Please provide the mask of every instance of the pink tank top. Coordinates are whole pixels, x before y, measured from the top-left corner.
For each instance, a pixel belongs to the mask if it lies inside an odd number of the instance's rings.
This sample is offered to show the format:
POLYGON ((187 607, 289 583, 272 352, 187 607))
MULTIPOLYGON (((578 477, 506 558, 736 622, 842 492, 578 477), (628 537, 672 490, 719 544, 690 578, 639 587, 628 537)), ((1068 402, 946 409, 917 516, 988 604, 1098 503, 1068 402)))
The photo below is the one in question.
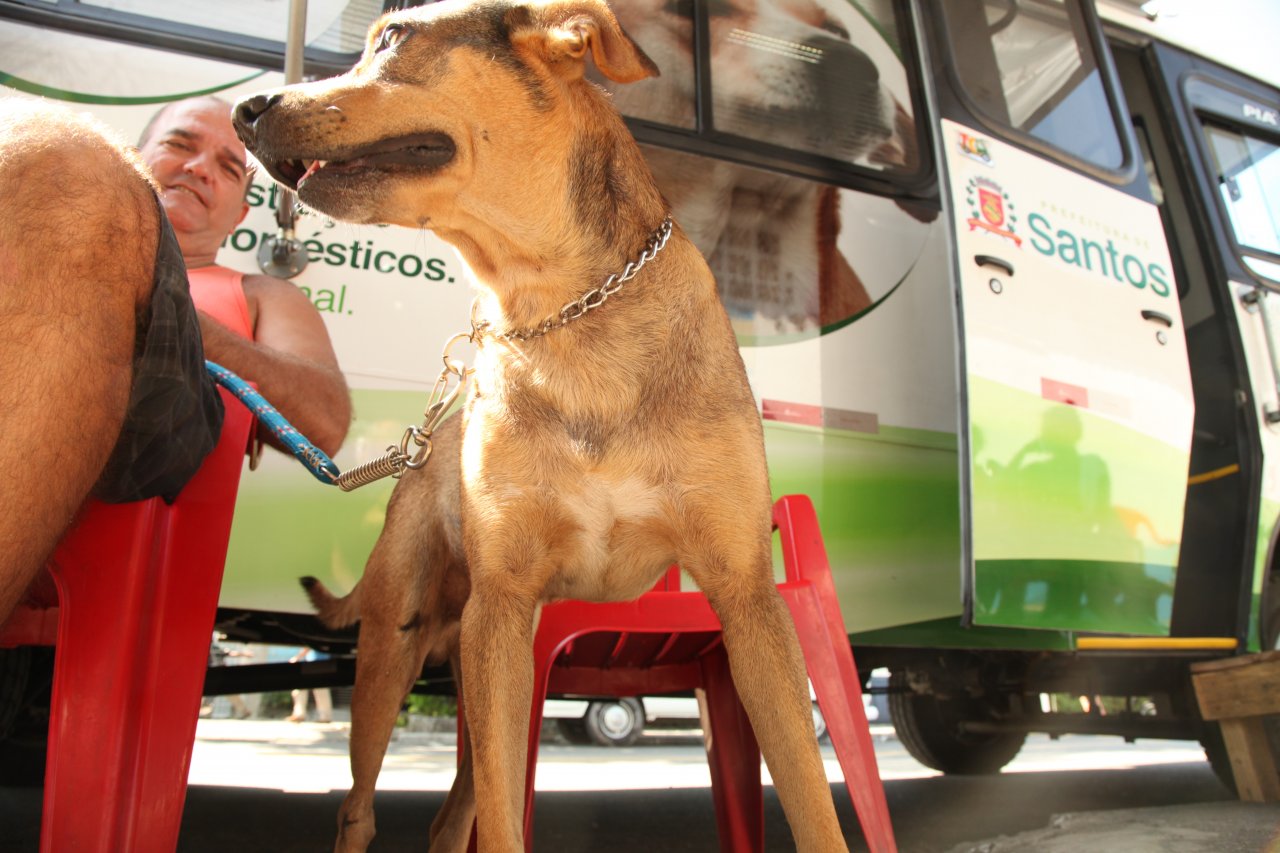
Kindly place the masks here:
POLYGON ((188 278, 192 300, 196 308, 211 316, 240 336, 249 340, 253 340, 253 326, 243 288, 243 274, 220 266, 212 265, 188 270, 188 278))

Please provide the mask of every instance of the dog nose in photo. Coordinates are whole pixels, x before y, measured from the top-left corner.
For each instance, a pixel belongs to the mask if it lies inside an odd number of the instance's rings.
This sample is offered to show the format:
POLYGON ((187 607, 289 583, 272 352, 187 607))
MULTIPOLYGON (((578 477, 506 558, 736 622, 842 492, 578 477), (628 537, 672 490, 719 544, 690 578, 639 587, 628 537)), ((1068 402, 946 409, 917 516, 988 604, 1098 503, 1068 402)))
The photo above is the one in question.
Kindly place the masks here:
POLYGON ((880 75, 877 65, 866 53, 844 40, 825 35, 820 35, 808 40, 807 46, 822 58, 822 69, 827 79, 833 83, 841 82, 846 86, 864 87, 878 84, 880 75))

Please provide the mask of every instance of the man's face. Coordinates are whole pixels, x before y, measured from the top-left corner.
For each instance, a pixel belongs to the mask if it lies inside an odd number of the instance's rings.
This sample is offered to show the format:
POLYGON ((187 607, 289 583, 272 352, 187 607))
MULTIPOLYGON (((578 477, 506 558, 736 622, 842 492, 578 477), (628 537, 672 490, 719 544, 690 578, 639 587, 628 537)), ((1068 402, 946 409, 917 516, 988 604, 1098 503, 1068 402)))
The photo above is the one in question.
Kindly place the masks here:
POLYGON ((161 188, 161 201, 186 254, 203 249, 215 249, 244 217, 249 208, 244 198, 247 179, 246 150, 232 128, 228 107, 214 103, 194 102, 173 106, 157 121, 151 136, 139 150, 161 188))

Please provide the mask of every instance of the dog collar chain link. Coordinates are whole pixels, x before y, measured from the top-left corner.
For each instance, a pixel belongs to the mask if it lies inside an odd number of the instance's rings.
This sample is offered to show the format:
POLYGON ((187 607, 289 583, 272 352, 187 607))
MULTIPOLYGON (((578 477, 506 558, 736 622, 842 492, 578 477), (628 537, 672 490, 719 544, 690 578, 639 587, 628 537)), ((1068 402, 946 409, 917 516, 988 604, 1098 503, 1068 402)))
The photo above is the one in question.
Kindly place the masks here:
POLYGON ((620 273, 611 274, 600 287, 591 290, 578 299, 566 303, 557 314, 549 316, 540 325, 498 332, 492 330, 486 321, 473 322, 473 334, 475 338, 488 337, 510 342, 515 341, 523 342, 543 336, 576 320, 604 304, 608 298, 616 293, 665 247, 671 235, 673 224, 671 217, 667 216, 660 225, 648 238, 644 249, 637 259, 628 262, 620 273))
POLYGON ((432 451, 431 437, 460 395, 474 369, 466 366, 461 360, 450 357, 450 350, 459 340, 477 344, 483 336, 508 341, 524 341, 542 336, 583 316, 601 305, 661 252, 669 240, 674 225, 668 215, 657 230, 648 238, 645 248, 636 260, 628 262, 621 272, 609 276, 603 284, 564 306, 557 315, 550 317, 538 326, 498 333, 490 330, 486 322, 477 320, 473 303, 471 331, 457 334, 446 342, 442 355, 444 366, 426 405, 422 426, 407 426, 399 445, 390 445, 382 456, 340 474, 334 481, 342 491, 350 491, 387 477, 398 479, 405 471, 419 469, 427 463, 432 451), (417 448, 411 452, 411 441, 417 448))

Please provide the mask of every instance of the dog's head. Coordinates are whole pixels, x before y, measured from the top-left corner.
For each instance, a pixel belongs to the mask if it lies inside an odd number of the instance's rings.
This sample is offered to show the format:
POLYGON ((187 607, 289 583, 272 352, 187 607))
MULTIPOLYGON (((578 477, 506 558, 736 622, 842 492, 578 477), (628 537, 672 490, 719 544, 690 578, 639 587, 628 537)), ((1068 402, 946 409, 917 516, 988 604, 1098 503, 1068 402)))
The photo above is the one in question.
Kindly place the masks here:
POLYGON ((633 44, 601 0, 525 1, 446 2, 390 13, 372 25, 362 59, 350 72, 332 79, 290 86, 253 96, 236 105, 233 118, 242 140, 277 182, 296 190, 301 201, 341 220, 465 231, 469 220, 486 219, 492 226, 519 228, 520 212, 532 202, 553 207, 573 193, 572 158, 577 135, 585 124, 582 109, 600 109, 606 98, 582 94, 587 57, 609 80, 627 82, 658 74, 655 65, 633 44))

